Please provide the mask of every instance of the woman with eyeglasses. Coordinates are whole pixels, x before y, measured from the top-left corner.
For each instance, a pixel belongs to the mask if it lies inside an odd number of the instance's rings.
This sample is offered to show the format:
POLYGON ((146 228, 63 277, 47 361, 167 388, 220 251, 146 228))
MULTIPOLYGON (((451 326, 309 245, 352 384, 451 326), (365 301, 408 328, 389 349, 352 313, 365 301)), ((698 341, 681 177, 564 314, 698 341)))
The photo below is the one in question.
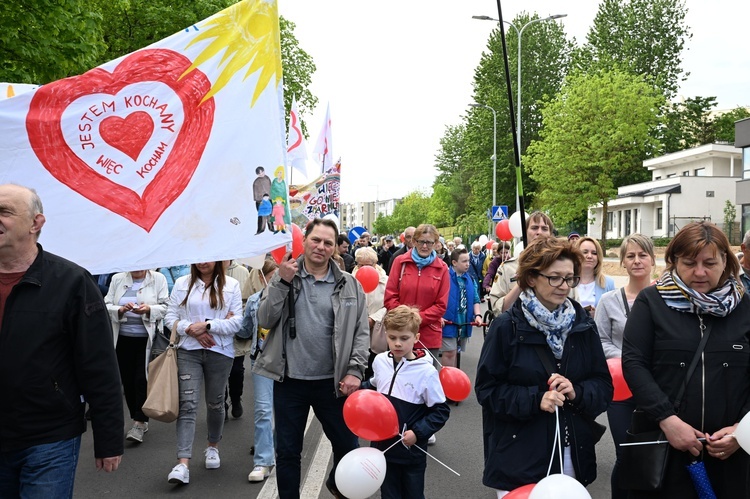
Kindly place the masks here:
POLYGON ((510 309, 494 320, 486 337, 477 369, 475 391, 483 410, 484 462, 483 484, 496 490, 498 499, 519 486, 537 482, 546 476, 551 462, 551 473, 564 473, 587 485, 596 479, 595 437, 593 419, 606 410, 613 393, 613 387, 595 323, 581 305, 568 297, 570 290, 579 284, 583 257, 580 252, 566 241, 543 235, 531 242, 519 257, 516 278, 522 293, 510 309), (563 458, 561 470, 558 447, 554 443, 558 434, 563 458))
POLYGON ((418 347, 429 349, 433 357, 437 357, 442 341, 441 319, 446 311, 450 286, 450 278, 448 268, 443 260, 437 257, 434 246, 439 237, 437 229, 428 223, 417 226, 413 236, 413 248, 395 259, 391 266, 385 293, 385 308, 390 310, 400 305, 407 305, 419 308, 422 320, 419 331, 420 337, 418 347))

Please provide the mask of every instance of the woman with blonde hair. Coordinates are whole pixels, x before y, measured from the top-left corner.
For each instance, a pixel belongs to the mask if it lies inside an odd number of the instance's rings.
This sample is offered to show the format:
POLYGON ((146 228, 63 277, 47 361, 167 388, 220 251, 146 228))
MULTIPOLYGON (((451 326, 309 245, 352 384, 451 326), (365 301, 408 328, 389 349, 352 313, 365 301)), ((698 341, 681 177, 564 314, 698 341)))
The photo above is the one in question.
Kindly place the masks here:
POLYGON ((614 280, 610 277, 604 275, 603 268, 603 261, 604 255, 601 246, 597 240, 589 236, 582 237, 574 243, 583 255, 583 264, 581 268, 581 280, 577 290, 578 301, 587 311, 591 317, 594 317, 595 311, 600 299, 604 293, 615 289, 614 280))
POLYGON ((370 331, 370 352, 368 360, 368 364, 365 375, 365 379, 369 379, 372 374, 371 366, 376 355, 387 350, 387 346, 385 338, 385 332, 382 327, 382 320, 386 312, 384 304, 385 291, 388 280, 388 276, 379 264, 377 264, 378 259, 376 251, 370 247, 364 247, 357 250, 355 254, 356 265, 352 272, 355 277, 359 270, 366 266, 372 267, 378 272, 379 280, 377 287, 372 291, 366 294, 366 298, 370 331))

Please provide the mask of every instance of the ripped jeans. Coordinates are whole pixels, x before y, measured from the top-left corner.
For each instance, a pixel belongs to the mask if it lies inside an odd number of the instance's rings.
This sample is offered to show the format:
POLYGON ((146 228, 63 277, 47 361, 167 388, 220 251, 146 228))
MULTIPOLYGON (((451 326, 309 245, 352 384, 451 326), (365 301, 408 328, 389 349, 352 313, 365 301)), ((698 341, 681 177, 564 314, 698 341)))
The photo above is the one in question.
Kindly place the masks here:
POLYGON ((177 356, 180 401, 179 414, 176 426, 177 438, 177 458, 191 458, 196 425, 197 407, 199 402, 202 383, 205 379, 205 397, 207 408, 208 443, 218 443, 221 439, 223 430, 225 410, 224 405, 224 395, 228 377, 230 373, 234 359, 206 349, 192 350, 178 349, 177 356))

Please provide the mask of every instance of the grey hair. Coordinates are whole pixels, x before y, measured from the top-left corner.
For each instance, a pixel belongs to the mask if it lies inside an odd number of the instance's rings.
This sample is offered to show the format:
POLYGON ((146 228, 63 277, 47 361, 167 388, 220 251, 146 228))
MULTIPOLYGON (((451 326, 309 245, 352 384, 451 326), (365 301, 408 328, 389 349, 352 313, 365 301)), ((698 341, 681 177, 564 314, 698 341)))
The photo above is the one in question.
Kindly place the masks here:
POLYGON ((355 260, 357 264, 363 263, 365 261, 369 261, 375 264, 378 262, 378 258, 377 254, 373 248, 369 247, 363 247, 358 249, 355 253, 355 260))
POLYGON ((748 230, 745 234, 743 239, 742 244, 747 245, 745 246, 750 246, 750 230, 748 230))
POLYGON ((637 233, 633 233, 624 238, 620 247, 620 263, 622 266, 626 253, 628 244, 634 244, 638 246, 643 250, 648 253, 651 258, 655 261, 655 255, 653 241, 648 237, 642 234, 637 233))

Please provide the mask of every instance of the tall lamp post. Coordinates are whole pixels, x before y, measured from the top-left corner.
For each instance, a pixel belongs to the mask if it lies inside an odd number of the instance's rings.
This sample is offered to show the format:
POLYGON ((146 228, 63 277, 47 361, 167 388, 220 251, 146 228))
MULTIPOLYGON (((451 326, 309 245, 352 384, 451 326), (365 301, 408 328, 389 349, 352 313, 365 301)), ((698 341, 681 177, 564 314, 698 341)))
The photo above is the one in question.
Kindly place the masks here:
MULTIPOLYGON (((516 131, 516 135, 519 152, 518 160, 520 169, 521 165, 521 156, 520 152, 521 146, 521 98, 522 94, 521 77, 521 59, 522 35, 525 29, 530 25, 539 22, 562 18, 567 16, 567 14, 557 14, 548 16, 544 18, 534 19, 523 25, 519 30, 512 22, 504 21, 504 23, 512 27, 517 33, 517 95, 517 108, 516 131)), ((484 15, 472 16, 473 19, 494 21, 497 22, 500 20, 484 15)), ((517 198, 517 210, 519 204, 517 198)), ((518 188, 516 192, 518 198, 518 188)))
POLYGON ((496 198, 496 175, 497 153, 496 149, 497 143, 497 115, 496 110, 492 107, 484 104, 476 103, 470 103, 469 106, 476 108, 484 108, 492 111, 493 117, 493 157, 492 155, 493 163, 493 175, 492 198, 492 205, 493 207, 497 205, 496 198))

